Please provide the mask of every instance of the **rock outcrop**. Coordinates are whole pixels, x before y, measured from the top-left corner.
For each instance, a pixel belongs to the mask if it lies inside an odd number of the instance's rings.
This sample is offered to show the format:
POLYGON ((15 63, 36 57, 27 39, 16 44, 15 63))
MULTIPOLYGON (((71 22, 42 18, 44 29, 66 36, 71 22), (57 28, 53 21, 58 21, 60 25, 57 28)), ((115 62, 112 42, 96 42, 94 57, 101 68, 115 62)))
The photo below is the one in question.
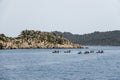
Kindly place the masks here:
POLYGON ((78 44, 74 44, 72 43, 61 35, 56 35, 55 33, 49 32, 45 32, 30 30, 24 30, 24 32, 23 30, 19 36, 14 38, 8 37, 7 37, 3 34, 0 35, 0 49, 18 49, 33 48, 82 48, 82 46, 78 44))
POLYGON ((4 48, 3 47, 2 43, 0 43, 0 49, 4 48))

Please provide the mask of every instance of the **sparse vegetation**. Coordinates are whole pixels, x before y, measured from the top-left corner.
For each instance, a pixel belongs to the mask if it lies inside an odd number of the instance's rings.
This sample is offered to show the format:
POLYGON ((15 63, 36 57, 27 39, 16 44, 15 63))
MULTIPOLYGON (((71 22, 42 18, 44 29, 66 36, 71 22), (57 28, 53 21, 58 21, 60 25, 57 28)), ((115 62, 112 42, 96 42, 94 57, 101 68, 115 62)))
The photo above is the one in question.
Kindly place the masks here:
POLYGON ((2 44, 0 44, 0 48, 3 48, 3 44, 5 49, 9 49, 24 48, 54 48, 52 47, 57 48, 80 48, 81 46, 79 45, 71 44, 72 43, 68 41, 70 40, 65 39, 62 35, 56 35, 55 33, 49 32, 45 32, 30 30, 24 30, 24 32, 23 30, 19 36, 14 38, 8 37, 7 37, 3 34, 0 35, 0 42, 4 43, 2 44))

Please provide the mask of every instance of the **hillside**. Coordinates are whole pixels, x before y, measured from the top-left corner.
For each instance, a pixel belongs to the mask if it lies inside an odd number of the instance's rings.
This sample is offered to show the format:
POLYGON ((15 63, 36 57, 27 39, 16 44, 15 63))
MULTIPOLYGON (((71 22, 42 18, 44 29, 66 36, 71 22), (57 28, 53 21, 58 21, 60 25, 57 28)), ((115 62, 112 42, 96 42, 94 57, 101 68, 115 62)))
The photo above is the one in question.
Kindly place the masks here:
POLYGON ((57 31, 53 32, 60 35, 62 35, 69 40, 74 43, 76 43, 84 45, 109 45, 116 46, 120 46, 120 31, 115 30, 117 31, 113 31, 101 32, 96 32, 88 34, 81 35, 69 33, 70 32, 66 32, 62 33, 57 31))
POLYGON ((80 48, 82 47, 78 44, 74 44, 72 43, 61 35, 56 35, 55 33, 49 32, 45 32, 30 30, 24 30, 24 32, 23 30, 19 36, 14 38, 5 36, 4 34, 0 34, 0 49, 17 49, 24 48, 22 49, 27 48, 80 48))

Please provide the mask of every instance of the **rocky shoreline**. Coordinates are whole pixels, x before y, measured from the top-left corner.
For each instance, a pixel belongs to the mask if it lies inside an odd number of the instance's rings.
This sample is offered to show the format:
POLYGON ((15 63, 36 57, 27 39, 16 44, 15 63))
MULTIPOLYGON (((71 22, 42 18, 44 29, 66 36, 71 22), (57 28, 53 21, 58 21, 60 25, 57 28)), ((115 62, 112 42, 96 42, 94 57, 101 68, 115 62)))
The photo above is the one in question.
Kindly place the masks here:
POLYGON ((0 34, 0 49, 23 49, 38 48, 82 48, 82 46, 78 44, 75 44, 71 42, 65 38, 61 35, 56 35, 55 33, 49 32, 45 32, 30 30, 24 30, 24 32, 23 30, 19 36, 14 38, 5 36, 4 34, 0 34))

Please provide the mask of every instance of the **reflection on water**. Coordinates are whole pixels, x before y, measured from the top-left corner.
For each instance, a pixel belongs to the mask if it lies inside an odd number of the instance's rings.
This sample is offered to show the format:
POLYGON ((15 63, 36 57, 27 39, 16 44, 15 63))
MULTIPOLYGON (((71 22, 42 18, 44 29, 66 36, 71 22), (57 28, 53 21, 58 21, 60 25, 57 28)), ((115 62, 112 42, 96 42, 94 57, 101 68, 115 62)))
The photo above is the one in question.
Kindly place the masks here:
POLYGON ((69 54, 64 53, 64 51, 67 49, 55 49, 60 51, 60 53, 58 54, 53 54, 54 49, 32 49, 14 50, 0 50, 0 80, 119 80, 120 78, 120 47, 104 47, 98 46, 100 47, 91 47, 88 49, 93 50, 104 50, 105 53, 103 54, 98 54, 94 53, 90 54, 76 54, 80 51, 84 51, 87 49, 71 49, 71 53, 69 54))

